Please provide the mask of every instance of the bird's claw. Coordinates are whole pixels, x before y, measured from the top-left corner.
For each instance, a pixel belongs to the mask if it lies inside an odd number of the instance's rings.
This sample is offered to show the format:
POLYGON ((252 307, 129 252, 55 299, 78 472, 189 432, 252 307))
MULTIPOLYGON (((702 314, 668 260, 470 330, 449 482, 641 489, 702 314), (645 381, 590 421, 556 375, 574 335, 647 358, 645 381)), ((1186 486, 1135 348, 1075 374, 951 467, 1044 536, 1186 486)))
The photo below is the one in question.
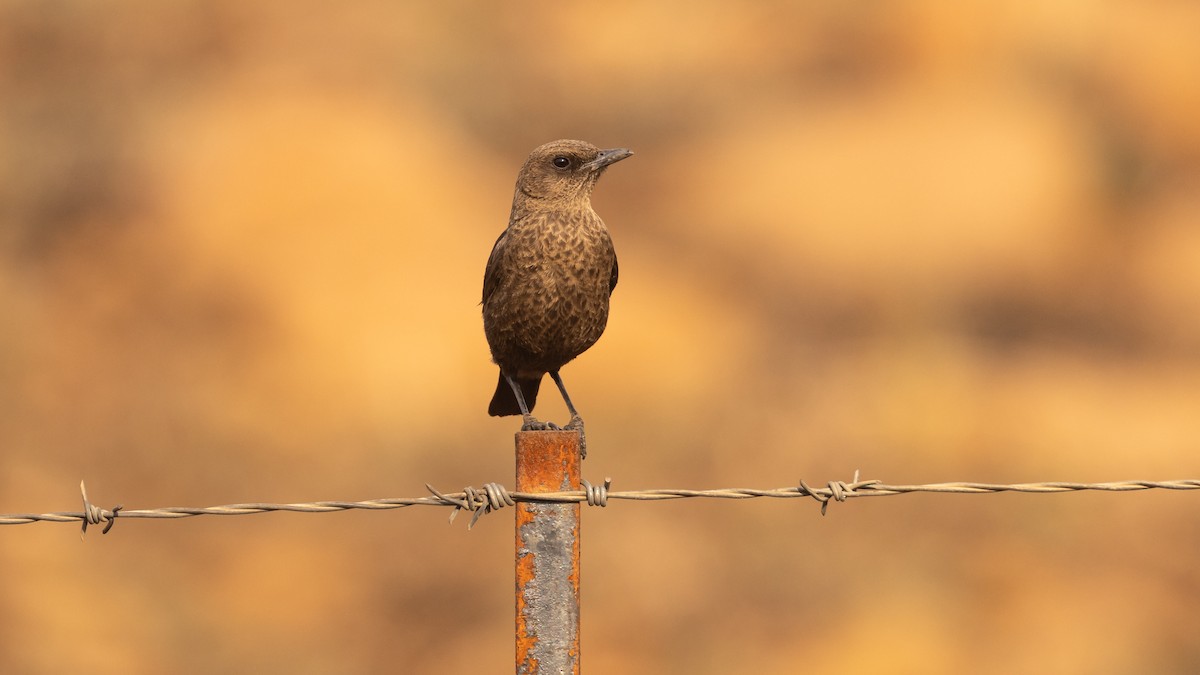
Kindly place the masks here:
POLYGON ((542 422, 531 416, 526 416, 520 431, 535 431, 558 430, 558 427, 552 423, 548 422, 542 422))
POLYGON ((583 419, 578 414, 574 414, 567 425, 562 428, 568 430, 578 431, 580 436, 580 455, 581 459, 585 459, 587 454, 587 449, 586 438, 583 419))
POLYGON ((580 453, 581 459, 586 458, 587 450, 583 419, 577 415, 572 416, 571 421, 566 425, 561 427, 555 423, 551 422, 543 422, 535 418, 531 415, 527 415, 524 419, 521 431, 557 431, 561 430, 570 431, 578 431, 580 435, 580 453))

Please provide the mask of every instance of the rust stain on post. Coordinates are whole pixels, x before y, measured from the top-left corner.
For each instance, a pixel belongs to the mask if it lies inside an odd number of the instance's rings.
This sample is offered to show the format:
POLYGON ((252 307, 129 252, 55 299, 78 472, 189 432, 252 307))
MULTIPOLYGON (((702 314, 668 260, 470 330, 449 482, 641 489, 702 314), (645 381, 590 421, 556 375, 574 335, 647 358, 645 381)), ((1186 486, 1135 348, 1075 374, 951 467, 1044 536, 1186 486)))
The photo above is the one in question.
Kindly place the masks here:
MULTIPOLYGON (((576 675, 580 672, 579 617, 580 504, 549 504, 521 502, 516 505, 516 670, 519 675, 571 673, 576 675)), ((554 492, 580 489, 580 458, 579 435, 573 431, 540 431, 516 433, 516 490, 523 492, 554 492)))

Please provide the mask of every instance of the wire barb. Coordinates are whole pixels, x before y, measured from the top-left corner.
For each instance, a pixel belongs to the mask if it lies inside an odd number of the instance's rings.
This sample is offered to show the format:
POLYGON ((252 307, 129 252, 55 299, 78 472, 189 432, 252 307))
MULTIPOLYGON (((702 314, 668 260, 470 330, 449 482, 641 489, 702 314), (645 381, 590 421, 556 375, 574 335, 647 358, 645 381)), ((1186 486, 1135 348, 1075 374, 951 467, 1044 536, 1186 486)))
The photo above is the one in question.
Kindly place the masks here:
POLYGON ((512 506, 516 503, 503 486, 494 482, 484 484, 484 494, 480 494, 471 487, 465 488, 469 501, 475 505, 474 514, 468 525, 469 531, 483 515, 500 509, 506 506, 512 506))
POLYGON ((452 524, 460 510, 473 510, 471 503, 464 498, 456 498, 442 494, 428 483, 425 486, 427 490, 440 499, 442 504, 447 505, 455 506, 449 517, 448 522, 452 524))
POLYGON ((503 485, 493 482, 484 484, 482 492, 471 486, 464 487, 461 498, 456 495, 445 495, 426 483, 425 487, 445 505, 451 505, 455 507, 449 517, 448 522, 452 524, 460 511, 472 511, 473 515, 468 525, 469 530, 484 515, 508 506, 513 506, 516 502, 503 485))
POLYGON ((85 482, 81 480, 80 487, 83 504, 83 512, 81 532, 81 540, 85 537, 89 523, 96 526, 102 522, 106 523, 100 534, 107 534, 112 528, 119 512, 124 506, 118 505, 109 510, 105 510, 95 506, 89 500, 86 490, 85 482))
POLYGON ((586 497, 586 503, 590 506, 594 506, 607 507, 608 491, 611 485, 612 481, 611 477, 606 477, 602 485, 597 486, 592 484, 585 479, 580 481, 586 497))
POLYGON ((802 478, 799 482, 799 495, 810 496, 819 501, 821 505, 820 509, 822 517, 826 515, 828 504, 831 499, 843 503, 848 497, 863 496, 855 490, 880 484, 880 480, 859 481, 860 472, 856 468, 852 481, 848 483, 841 481, 830 481, 827 488, 814 489, 807 485, 802 478))

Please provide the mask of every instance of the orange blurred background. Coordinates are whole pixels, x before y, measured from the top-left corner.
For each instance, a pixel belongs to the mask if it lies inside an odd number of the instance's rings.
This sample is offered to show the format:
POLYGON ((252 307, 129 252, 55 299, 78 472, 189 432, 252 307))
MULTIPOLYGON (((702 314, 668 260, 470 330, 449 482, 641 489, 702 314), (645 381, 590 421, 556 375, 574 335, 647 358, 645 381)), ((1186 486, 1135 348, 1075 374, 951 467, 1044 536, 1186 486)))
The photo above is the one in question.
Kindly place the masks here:
MULTIPOLYGON (((563 372, 590 431, 586 478, 615 477, 614 489, 772 487, 865 477, 890 483, 1163 480, 1200 476, 1200 5, 1181 2, 763 2, 563 3, 27 2, 0 6, 0 513, 78 510, 80 477, 97 505, 133 508, 406 496, 512 479, 512 438, 519 420, 485 415, 494 380, 478 310, 484 260, 507 218, 515 172, 533 146, 563 136, 637 151, 602 179, 593 202, 612 231, 622 266, 607 335, 563 372)), ((1186 673, 1200 671, 1200 530, 1195 493, 1153 492, 1052 495, 916 495, 833 504, 824 519, 813 501, 625 503, 584 511, 583 663, 596 672, 1186 673)), ((0 673, 259 673, 512 672, 513 578, 511 512, 487 516, 470 533, 443 508, 123 522, 80 543, 73 525, 38 524, 0 529, 0 673)), ((539 415, 566 422, 558 396, 544 395, 539 415)))

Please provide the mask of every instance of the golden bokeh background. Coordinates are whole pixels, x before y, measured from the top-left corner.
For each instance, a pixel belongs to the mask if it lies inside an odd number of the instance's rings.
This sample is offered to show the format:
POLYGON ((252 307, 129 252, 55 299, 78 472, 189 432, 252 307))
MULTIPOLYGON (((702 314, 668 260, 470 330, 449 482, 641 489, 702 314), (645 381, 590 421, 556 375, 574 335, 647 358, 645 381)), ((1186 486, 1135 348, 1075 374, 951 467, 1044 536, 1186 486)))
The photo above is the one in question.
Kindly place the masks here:
MULTIPOLYGON (((593 199, 616 241, 622 272, 606 337, 563 372, 590 430, 586 478, 615 477, 615 489, 789 486, 862 476, 891 483, 1081 481, 1189 478, 1200 472, 1200 5, 1184 2, 759 2, 567 3, 57 2, 18 0, 0 8, 0 513, 78 510, 80 477, 98 505, 136 508, 409 496, 495 481, 511 485, 514 419, 485 416, 494 381, 477 307, 485 259, 507 216, 515 171, 533 146, 563 136, 637 151, 606 174, 593 199)), ((1200 496, 1158 491, 1059 495, 915 495, 835 503, 823 519, 812 501, 618 503, 584 512, 583 665, 598 672, 1186 673, 1200 671, 1200 496)), ((121 522, 106 536, 48 523, 0 530, 0 673, 511 673, 513 654, 512 513, 491 514, 470 531, 440 508, 121 522)), ((566 421, 551 387, 538 413, 566 421)))

